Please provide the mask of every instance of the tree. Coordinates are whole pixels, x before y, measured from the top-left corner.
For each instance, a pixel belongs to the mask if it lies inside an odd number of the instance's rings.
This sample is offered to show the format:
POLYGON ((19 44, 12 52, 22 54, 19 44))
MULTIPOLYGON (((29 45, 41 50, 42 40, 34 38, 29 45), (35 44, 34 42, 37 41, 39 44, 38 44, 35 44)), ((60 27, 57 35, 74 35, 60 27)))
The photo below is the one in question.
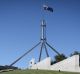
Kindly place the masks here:
POLYGON ((62 55, 56 55, 55 57, 55 61, 58 62, 59 62, 67 58, 64 54, 60 54, 62 55))
POLYGON ((52 65, 63 60, 67 58, 64 54, 59 54, 61 55, 56 55, 54 58, 56 59, 53 61, 51 61, 51 65, 52 65))
POLYGON ((77 55, 79 55, 80 57, 80 52, 76 51, 74 51, 74 52, 70 54, 70 56, 77 55))
POLYGON ((0 66, 0 70, 10 69, 14 69, 14 70, 18 69, 18 67, 10 66, 6 65, 4 66, 0 66))

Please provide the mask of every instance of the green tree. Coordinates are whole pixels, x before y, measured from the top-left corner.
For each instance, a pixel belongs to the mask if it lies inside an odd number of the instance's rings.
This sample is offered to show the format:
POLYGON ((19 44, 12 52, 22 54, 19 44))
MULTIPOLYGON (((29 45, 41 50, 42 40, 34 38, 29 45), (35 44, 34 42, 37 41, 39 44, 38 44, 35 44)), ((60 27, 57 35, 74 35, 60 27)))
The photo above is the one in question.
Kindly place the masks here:
POLYGON ((55 62, 59 62, 67 58, 64 54, 60 54, 62 55, 56 55, 55 58, 55 62))
POLYGON ((80 57, 80 52, 76 51, 74 51, 74 52, 70 54, 70 56, 77 55, 79 55, 80 57))
POLYGON ((56 59, 53 61, 51 61, 51 65, 52 65, 63 60, 67 58, 64 54, 60 54, 62 55, 56 55, 54 58, 56 59))

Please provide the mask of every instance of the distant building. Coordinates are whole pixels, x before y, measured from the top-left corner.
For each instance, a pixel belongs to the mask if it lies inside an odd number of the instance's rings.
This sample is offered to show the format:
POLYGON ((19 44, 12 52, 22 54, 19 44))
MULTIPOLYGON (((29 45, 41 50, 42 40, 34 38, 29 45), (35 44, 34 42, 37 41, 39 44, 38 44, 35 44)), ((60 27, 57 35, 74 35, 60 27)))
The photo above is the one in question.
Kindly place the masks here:
POLYGON ((80 72, 80 65, 79 67, 80 64, 79 59, 79 55, 75 55, 73 56, 68 58, 64 60, 59 62, 52 65, 51 64, 51 58, 49 57, 41 61, 36 64, 34 63, 35 61, 36 60, 32 59, 32 64, 30 64, 30 69, 37 69, 48 70, 52 70, 63 71, 76 72, 80 72))

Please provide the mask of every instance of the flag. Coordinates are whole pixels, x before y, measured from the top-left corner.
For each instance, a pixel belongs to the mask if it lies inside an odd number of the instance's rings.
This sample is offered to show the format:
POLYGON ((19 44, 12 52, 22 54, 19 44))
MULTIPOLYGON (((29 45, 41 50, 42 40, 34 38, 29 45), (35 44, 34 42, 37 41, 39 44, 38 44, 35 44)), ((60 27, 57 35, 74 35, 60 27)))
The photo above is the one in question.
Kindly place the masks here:
POLYGON ((43 9, 48 11, 53 12, 53 8, 50 7, 46 5, 43 5, 43 9))

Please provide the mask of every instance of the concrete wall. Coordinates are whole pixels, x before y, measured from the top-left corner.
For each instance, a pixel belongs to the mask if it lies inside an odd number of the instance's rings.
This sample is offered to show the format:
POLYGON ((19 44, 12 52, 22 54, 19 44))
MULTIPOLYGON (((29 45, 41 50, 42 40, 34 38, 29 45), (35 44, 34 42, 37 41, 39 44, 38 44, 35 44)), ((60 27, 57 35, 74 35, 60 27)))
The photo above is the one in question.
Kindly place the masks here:
POLYGON ((32 65, 31 69, 40 69, 51 70, 49 68, 50 66, 51 58, 49 57, 45 59, 40 62, 39 62, 36 64, 32 65))
POLYGON ((75 55, 73 56, 68 58, 55 64, 51 65, 50 66, 51 62, 51 58, 49 57, 45 59, 40 62, 38 62, 37 64, 33 64, 32 62, 32 67, 31 65, 30 69, 39 69, 52 70, 58 70, 59 72, 59 70, 63 71, 76 72, 80 72, 79 61, 79 55, 75 55))
POLYGON ((29 62, 29 68, 31 68, 35 63, 35 59, 33 57, 29 62))
POLYGON ((76 72, 80 72, 79 63, 79 55, 75 55, 73 56, 68 58, 62 61, 55 64, 50 67, 51 70, 56 70, 67 71, 76 72))

